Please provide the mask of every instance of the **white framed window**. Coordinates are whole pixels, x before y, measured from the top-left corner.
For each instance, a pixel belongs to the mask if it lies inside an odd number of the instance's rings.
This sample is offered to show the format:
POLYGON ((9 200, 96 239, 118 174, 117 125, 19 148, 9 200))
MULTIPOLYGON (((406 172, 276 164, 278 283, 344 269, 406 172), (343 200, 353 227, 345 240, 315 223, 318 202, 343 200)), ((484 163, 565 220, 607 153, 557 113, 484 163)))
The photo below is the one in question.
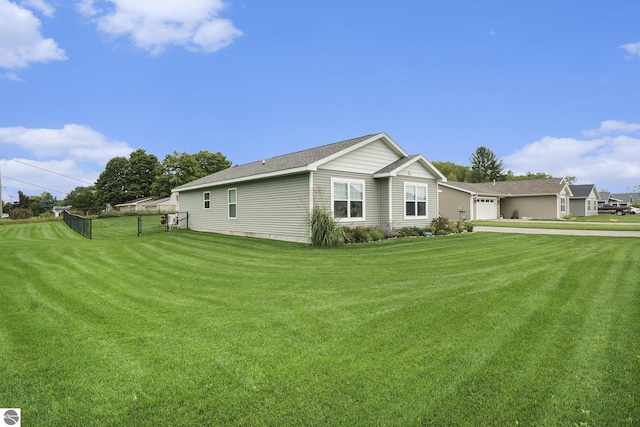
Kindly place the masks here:
POLYGON ((591 199, 587 199, 587 212, 591 212, 592 208, 591 201, 591 199))
POLYGON ((363 180, 355 180, 332 178, 332 194, 331 192, 333 214, 335 218, 340 219, 361 220, 365 220, 365 185, 363 180))
POLYGON ((405 183, 405 219, 423 218, 427 217, 427 184, 411 183, 405 183))
POLYGON ((229 189, 228 192, 228 218, 233 219, 237 218, 237 189, 229 189))
POLYGON ((210 209, 211 205, 211 203, 210 192, 204 192, 203 195, 203 208, 206 209, 210 209))
POLYGON ((562 212, 566 212, 566 197, 561 197, 560 200, 560 211, 562 212))

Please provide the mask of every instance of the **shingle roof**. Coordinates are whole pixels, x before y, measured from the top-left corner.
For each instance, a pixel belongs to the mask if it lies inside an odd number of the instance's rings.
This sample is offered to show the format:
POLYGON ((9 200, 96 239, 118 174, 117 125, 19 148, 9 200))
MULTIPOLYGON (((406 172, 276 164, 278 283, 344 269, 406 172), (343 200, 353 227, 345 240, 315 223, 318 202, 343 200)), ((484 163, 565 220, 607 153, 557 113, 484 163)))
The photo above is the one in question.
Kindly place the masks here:
POLYGON ((417 155, 412 155, 405 157, 401 158, 387 166, 376 172, 374 175, 387 173, 395 170, 408 163, 417 157, 421 156, 419 154, 417 155))
POLYGON ((588 197, 591 193, 595 186, 594 184, 582 184, 578 185, 570 185, 570 188, 573 194, 574 198, 584 198, 588 197))
POLYGON ((558 194, 562 191, 566 184, 562 178, 548 178, 546 179, 541 179, 514 181, 501 181, 482 183, 468 183, 449 181, 442 185, 447 185, 455 187, 482 195, 505 196, 542 195, 558 194))
POLYGON ((267 174, 271 174, 290 170, 294 170, 305 167, 368 139, 379 134, 372 134, 317 147, 241 165, 234 166, 177 187, 173 190, 183 190, 195 187, 222 182, 267 174))
POLYGON ((613 193, 609 196, 622 201, 626 203, 631 203, 631 202, 639 199, 640 198, 640 194, 638 193, 617 193, 613 194, 613 193))

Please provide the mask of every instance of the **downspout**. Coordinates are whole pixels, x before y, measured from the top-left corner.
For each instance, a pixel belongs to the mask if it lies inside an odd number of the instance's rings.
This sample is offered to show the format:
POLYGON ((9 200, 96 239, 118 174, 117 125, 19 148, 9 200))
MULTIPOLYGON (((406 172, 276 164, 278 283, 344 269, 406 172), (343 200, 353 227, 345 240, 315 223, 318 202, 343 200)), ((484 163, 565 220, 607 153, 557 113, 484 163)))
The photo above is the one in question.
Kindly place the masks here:
POLYGON ((475 210, 474 195, 472 194, 470 194, 470 216, 469 220, 474 220, 475 218, 475 210))

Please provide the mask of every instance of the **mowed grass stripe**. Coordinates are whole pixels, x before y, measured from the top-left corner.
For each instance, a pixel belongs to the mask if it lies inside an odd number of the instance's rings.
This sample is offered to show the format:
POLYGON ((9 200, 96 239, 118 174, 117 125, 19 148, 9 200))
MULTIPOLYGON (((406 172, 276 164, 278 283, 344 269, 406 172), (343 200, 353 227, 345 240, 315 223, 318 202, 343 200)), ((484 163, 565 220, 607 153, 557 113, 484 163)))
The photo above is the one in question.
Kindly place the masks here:
POLYGON ((621 425, 638 423, 639 347, 638 241, 614 238, 477 234, 439 238, 406 239, 328 249, 288 243, 178 231, 123 238, 113 227, 113 239, 79 240, 63 223, 0 227, 0 239, 7 244, 7 256, 0 266, 1 290, 6 309, 0 313, 0 374, 0 401, 19 408, 38 424, 55 425, 72 418, 84 425, 166 425, 169 419, 186 420, 184 424, 321 425, 502 425, 519 423, 523 425, 621 425))

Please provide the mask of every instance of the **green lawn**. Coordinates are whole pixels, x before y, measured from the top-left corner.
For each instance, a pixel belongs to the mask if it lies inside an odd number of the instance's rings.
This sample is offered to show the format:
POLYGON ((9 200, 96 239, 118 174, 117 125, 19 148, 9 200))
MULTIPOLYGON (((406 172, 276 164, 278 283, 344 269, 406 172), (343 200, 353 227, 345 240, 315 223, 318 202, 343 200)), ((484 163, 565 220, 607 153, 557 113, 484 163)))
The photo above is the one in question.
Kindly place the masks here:
POLYGON ((289 243, 181 231, 103 238, 94 224, 94 240, 83 239, 60 222, 0 226, 2 257, 0 268, 0 407, 21 407, 24 425, 45 426, 285 425, 586 426, 640 426, 640 239, 489 233, 473 233, 446 237, 412 238, 327 249, 289 243))

